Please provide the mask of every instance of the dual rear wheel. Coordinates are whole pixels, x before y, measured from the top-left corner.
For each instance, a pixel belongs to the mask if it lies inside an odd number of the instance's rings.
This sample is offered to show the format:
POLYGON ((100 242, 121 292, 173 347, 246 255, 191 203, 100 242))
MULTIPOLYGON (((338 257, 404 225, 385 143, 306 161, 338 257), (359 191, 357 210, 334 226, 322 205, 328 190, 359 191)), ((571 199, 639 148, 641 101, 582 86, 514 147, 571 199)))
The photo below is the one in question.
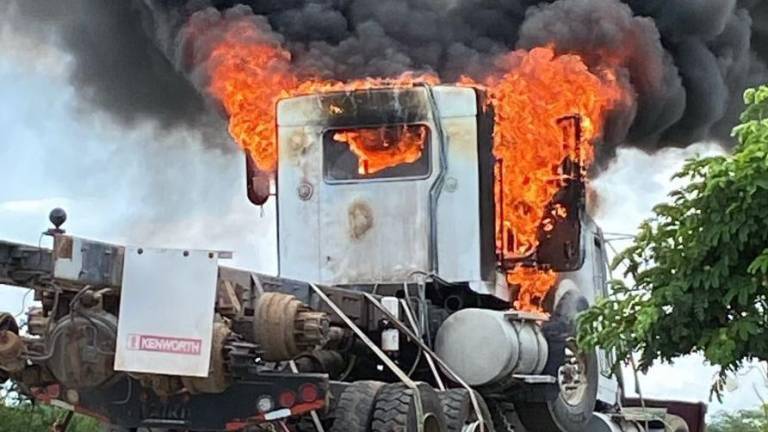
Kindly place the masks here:
POLYGON ((467 389, 461 388, 457 388, 438 393, 442 408, 446 418, 447 432, 489 432, 495 431, 490 412, 486 403, 479 393, 474 392, 475 400, 478 405, 480 416, 478 418, 478 412, 473 403, 471 394, 467 389), (484 427, 481 429, 481 422, 484 427))
MULTIPOLYGON (((418 415, 415 395, 416 391, 401 383, 387 384, 370 381, 361 381, 352 384, 343 391, 331 415, 333 422, 329 432, 410 432, 418 430, 418 422, 423 422, 423 432, 480 432, 480 423, 469 392, 465 389, 454 389, 438 393, 426 383, 417 383, 418 393, 421 399, 422 415, 418 415)), ((488 410, 481 396, 475 393, 485 427, 485 432, 492 432, 493 428, 488 410)))

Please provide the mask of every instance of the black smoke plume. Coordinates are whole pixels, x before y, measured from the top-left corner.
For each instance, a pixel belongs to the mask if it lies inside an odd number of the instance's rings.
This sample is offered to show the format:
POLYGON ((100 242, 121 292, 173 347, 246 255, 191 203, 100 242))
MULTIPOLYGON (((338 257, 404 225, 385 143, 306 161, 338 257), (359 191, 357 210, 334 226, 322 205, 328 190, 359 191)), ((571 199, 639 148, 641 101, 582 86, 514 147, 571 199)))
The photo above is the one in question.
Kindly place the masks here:
POLYGON ((730 145, 729 133, 741 108, 741 93, 746 87, 768 81, 768 6, 758 0, 360 0, 123 0, 9 0, 17 29, 47 35, 75 58, 71 79, 90 106, 105 111, 127 124, 149 119, 164 127, 195 127, 208 123, 212 111, 201 96, 204 84, 194 63, 196 47, 186 42, 184 29, 193 15, 213 22, 249 16, 292 53, 295 70, 340 80, 369 76, 392 76, 406 71, 435 72, 446 82, 465 74, 479 78, 493 70, 495 56, 517 49, 553 44, 559 52, 580 53, 593 68, 609 65, 619 69, 636 94, 636 106, 627 112, 613 114, 607 132, 608 145, 599 147, 603 161, 611 158, 618 144, 632 145, 651 152, 665 146, 684 146, 700 140, 716 140, 730 145))
POLYGON ((14 1, 4 13, 10 15, 8 20, 15 30, 33 33, 47 39, 74 57, 70 78, 79 95, 87 103, 114 115, 119 120, 129 125, 149 118, 165 127, 198 120, 206 112, 202 97, 156 47, 154 37, 145 31, 142 12, 136 6, 124 1, 107 2, 92 0, 57 0, 27 1, 14 1))

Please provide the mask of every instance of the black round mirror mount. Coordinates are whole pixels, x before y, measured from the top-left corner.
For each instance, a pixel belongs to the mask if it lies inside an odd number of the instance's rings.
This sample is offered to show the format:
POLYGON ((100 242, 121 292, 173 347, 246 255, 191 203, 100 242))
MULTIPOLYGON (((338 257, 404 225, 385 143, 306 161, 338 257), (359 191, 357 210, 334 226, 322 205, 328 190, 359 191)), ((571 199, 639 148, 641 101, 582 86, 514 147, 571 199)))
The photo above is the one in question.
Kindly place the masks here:
POLYGON ((54 208, 49 215, 49 220, 55 227, 48 229, 44 234, 52 236, 63 234, 67 232, 60 227, 67 221, 67 214, 65 210, 61 208, 54 208))

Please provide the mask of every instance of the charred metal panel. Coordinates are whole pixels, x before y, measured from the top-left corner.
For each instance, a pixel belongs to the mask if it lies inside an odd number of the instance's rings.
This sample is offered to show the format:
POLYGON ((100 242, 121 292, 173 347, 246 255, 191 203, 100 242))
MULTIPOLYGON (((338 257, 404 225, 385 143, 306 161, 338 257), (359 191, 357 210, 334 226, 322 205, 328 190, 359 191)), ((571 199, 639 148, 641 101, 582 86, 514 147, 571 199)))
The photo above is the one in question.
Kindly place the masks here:
MULTIPOLYGON (((493 153, 494 140, 495 114, 492 106, 488 104, 485 94, 477 91, 477 106, 479 111, 477 116, 478 158, 480 235, 480 252, 482 280, 488 282, 492 285, 496 285, 497 265, 496 248, 495 243, 496 225, 495 180, 495 173, 496 159, 493 153)), ((505 289, 503 293, 507 294, 509 290, 505 289)))
POLYGON ((566 158, 560 165, 559 174, 566 178, 561 188, 548 204, 539 228, 538 234, 539 244, 536 250, 536 265, 549 268, 557 272, 575 271, 582 267, 584 263, 583 245, 581 244, 582 230, 582 218, 585 213, 586 201, 585 168, 582 150, 583 142, 581 116, 575 115, 561 118, 557 121, 563 132, 564 144, 573 149, 578 156, 574 159, 566 158))
POLYGON ((423 87, 416 88, 360 90, 351 92, 339 92, 288 99, 280 102, 277 108, 279 126, 294 126, 319 125, 331 128, 355 126, 413 123, 425 122, 430 117, 430 109, 423 87))
POLYGON ((582 249, 581 239, 582 235, 582 222, 583 204, 579 203, 584 193, 584 184, 570 179, 567 185, 557 193, 547 206, 544 213, 544 217, 538 231, 539 244, 536 250, 536 261, 540 265, 558 272, 576 271, 584 265, 585 259, 582 249))

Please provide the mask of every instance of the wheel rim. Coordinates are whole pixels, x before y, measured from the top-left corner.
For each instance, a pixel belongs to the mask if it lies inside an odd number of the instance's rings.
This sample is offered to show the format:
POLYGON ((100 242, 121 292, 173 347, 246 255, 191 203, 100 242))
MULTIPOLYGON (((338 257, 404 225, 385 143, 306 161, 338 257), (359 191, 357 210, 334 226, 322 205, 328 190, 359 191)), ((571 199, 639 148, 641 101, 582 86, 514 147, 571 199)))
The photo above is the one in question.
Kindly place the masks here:
POLYGON ((565 362, 558 370, 558 382, 560 390, 560 396, 563 401, 569 405, 576 406, 580 404, 584 398, 587 392, 588 386, 587 362, 585 356, 577 349, 573 343, 569 343, 565 349, 565 362))
POLYGON ((486 432, 492 432, 489 425, 485 424, 480 421, 475 421, 471 423, 466 425, 465 425, 461 432, 479 432, 481 431, 481 423, 483 427, 482 429, 486 432))
POLYGON ((442 432, 440 428, 440 424, 437 418, 432 414, 427 414, 424 419, 424 432, 442 432))
POLYGON ((480 429, 479 422, 475 422, 468 424, 463 427, 462 432, 476 432, 480 431, 480 429))

